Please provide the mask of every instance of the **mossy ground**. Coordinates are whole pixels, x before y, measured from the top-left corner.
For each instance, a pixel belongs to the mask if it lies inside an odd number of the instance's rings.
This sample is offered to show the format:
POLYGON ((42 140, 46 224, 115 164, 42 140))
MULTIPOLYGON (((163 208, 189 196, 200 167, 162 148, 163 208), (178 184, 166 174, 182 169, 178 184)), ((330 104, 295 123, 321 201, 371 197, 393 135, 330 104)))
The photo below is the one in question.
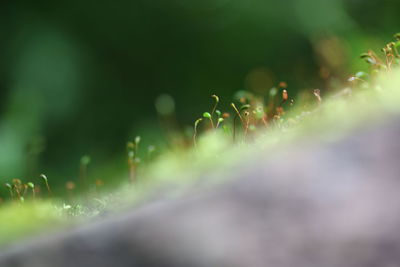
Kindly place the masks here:
POLYGON ((58 229, 62 229, 72 223, 80 222, 82 218, 90 218, 105 210, 117 211, 142 202, 166 188, 170 189, 167 197, 174 197, 181 194, 186 186, 191 185, 197 180, 204 179, 211 183, 218 183, 230 178, 223 174, 227 169, 250 162, 255 157, 272 157, 274 150, 292 146, 301 140, 328 141, 334 141, 360 125, 371 124, 393 114, 398 114, 400 110, 400 70, 384 73, 368 84, 362 82, 347 91, 352 95, 336 95, 325 97, 320 106, 316 106, 309 110, 296 109, 286 116, 282 124, 267 130, 262 130, 257 133, 257 137, 248 143, 240 142, 232 143, 232 139, 221 133, 211 131, 199 138, 197 148, 188 150, 177 150, 166 153, 159 157, 157 161, 144 167, 139 174, 140 180, 133 186, 124 185, 121 189, 99 196, 93 197, 89 195, 75 200, 73 206, 59 201, 46 200, 25 201, 25 203, 13 203, 3 204, 0 209, 0 246, 41 233, 47 233, 58 229))

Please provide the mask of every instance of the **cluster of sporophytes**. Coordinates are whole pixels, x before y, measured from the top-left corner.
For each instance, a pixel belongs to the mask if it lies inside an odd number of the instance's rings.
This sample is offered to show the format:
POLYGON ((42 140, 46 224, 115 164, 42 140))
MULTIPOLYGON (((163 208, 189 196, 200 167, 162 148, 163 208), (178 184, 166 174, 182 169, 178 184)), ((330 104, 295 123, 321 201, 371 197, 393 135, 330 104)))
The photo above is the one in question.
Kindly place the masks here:
POLYGON ((282 117, 285 115, 286 109, 294 104, 294 100, 289 98, 287 88, 287 84, 284 82, 280 82, 277 87, 274 87, 269 90, 269 99, 266 103, 262 97, 258 97, 249 92, 243 91, 239 91, 236 95, 237 103, 230 103, 231 110, 227 112, 222 112, 217 108, 220 100, 216 94, 211 96, 214 100, 214 104, 212 110, 209 112, 204 112, 202 118, 198 118, 194 124, 193 145, 198 145, 196 140, 198 133, 198 129, 201 122, 208 123, 208 127, 206 126, 209 130, 217 131, 221 129, 226 134, 232 136, 233 143, 237 141, 239 133, 240 131, 243 141, 246 141, 253 132, 259 127, 268 128, 273 125, 281 126, 282 117))
MULTIPOLYGON (((287 85, 285 82, 281 82, 275 87, 271 88, 267 94, 267 101, 264 100, 265 96, 256 96, 249 92, 241 91, 236 94, 235 98, 237 102, 230 104, 231 110, 227 112, 222 112, 217 109, 220 99, 216 94, 211 96, 215 102, 211 111, 203 113, 202 117, 197 119, 194 123, 193 136, 193 144, 196 148, 200 124, 204 121, 209 123, 206 131, 212 130, 216 131, 220 129, 227 135, 231 135, 233 142, 237 141, 239 131, 242 137, 241 142, 248 140, 250 135, 257 129, 267 129, 271 127, 281 129, 285 129, 292 124, 296 124, 303 117, 298 115, 290 117, 285 116, 295 104, 295 100, 289 97, 287 85)), ((383 55, 378 56, 374 51, 370 50, 360 55, 370 66, 370 73, 358 72, 347 80, 357 86, 359 86, 358 82, 363 83, 364 87, 369 87, 371 81, 379 74, 383 72, 390 72, 392 69, 400 64, 400 33, 394 35, 395 40, 386 44, 381 50, 383 55)), ((322 103, 321 90, 315 89, 311 92, 314 97, 317 107, 322 103)), ((303 110, 301 115, 306 115, 311 112, 303 110)))
POLYGON ((383 55, 379 56, 374 51, 370 50, 360 55, 360 58, 365 60, 369 64, 370 68, 370 74, 363 72, 358 72, 354 75, 349 78, 349 82, 360 82, 367 83, 369 76, 375 77, 382 72, 390 72, 395 67, 399 66, 400 62, 400 52, 399 54, 400 46, 400 33, 393 35, 395 40, 388 43, 380 50, 383 55))
MULTIPOLYGON (((24 183, 19 179, 15 178, 9 183, 5 183, 4 185, 7 189, 10 195, 10 200, 12 200, 17 201, 22 203, 26 200, 24 199, 30 198, 34 200, 38 194, 42 193, 41 191, 41 187, 39 186, 34 186, 36 185, 32 182, 28 182, 24 183)), ((41 173, 40 177, 43 181, 45 187, 49 196, 53 195, 52 194, 51 188, 50 188, 47 176, 41 173)))
MULTIPOLYGON (((289 93, 288 85, 284 82, 280 82, 274 87, 267 91, 265 96, 258 96, 246 91, 238 91, 234 97, 235 101, 231 102, 227 111, 220 111, 220 99, 216 94, 211 95, 212 101, 212 106, 209 111, 204 112, 201 117, 195 120, 191 140, 192 144, 196 149, 199 136, 206 133, 221 132, 233 143, 243 143, 253 140, 258 134, 273 129, 280 129, 284 131, 292 125, 297 124, 313 110, 303 110, 299 107, 296 113, 291 114, 291 109, 297 105, 289 93)), ((380 72, 391 72, 394 67, 400 64, 400 34, 395 34, 395 41, 387 43, 381 51, 381 56, 372 51, 368 51, 360 56, 370 65, 371 69, 369 73, 359 72, 349 78, 348 81, 358 88, 360 84, 368 86, 374 77, 380 72)), ((23 182, 19 179, 14 179, 5 185, 9 194, 8 198, 14 202, 22 203, 27 200, 34 200, 38 198, 45 198, 54 196, 49 184, 48 178, 44 174, 40 175, 41 183, 23 182)), ((155 149, 154 145, 148 146, 146 151, 139 153, 142 148, 140 136, 136 136, 133 141, 127 142, 126 147, 127 171, 126 180, 133 184, 138 184, 138 168, 152 160, 155 149), (143 155, 143 160, 139 155, 143 155)), ((91 188, 88 177, 88 167, 91 163, 91 157, 83 156, 80 161, 79 178, 78 184, 84 189, 91 188)), ((165 118, 171 117, 171 113, 173 113, 174 105, 171 99, 164 97, 156 106, 159 113, 165 118)), ((309 106, 318 108, 323 101, 319 89, 309 91, 314 100, 309 106)), ((65 186, 68 196, 72 196, 72 192, 76 187, 75 182, 68 181, 65 186)), ((95 187, 103 186, 103 181, 96 180, 95 187)), ((71 206, 67 204, 62 208, 68 210, 71 206)))

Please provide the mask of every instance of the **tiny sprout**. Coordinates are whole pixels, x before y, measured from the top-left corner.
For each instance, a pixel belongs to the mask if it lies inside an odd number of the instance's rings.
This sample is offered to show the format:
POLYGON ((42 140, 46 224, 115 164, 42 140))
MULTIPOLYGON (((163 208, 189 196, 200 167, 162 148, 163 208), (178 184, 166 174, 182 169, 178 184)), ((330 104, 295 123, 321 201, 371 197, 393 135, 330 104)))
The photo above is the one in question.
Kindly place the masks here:
POLYGON ((197 145, 196 140, 197 132, 198 124, 204 119, 200 118, 196 120, 194 124, 194 128, 193 141, 194 147, 198 146, 197 145))
POLYGON ((234 109, 237 115, 240 119, 244 127, 244 121, 239 111, 234 103, 231 103, 232 108, 234 109))
POLYGON ((221 114, 222 114, 220 110, 216 110, 215 112, 219 118, 220 116, 221 118, 221 114))
POLYGON ((207 112, 204 112, 203 115, 204 119, 205 118, 211 119, 211 114, 207 112))
POLYGON ((48 180, 46 175, 44 174, 40 174, 40 177, 46 181, 48 180))
POLYGON ((140 136, 136 136, 135 139, 135 148, 134 150, 136 155, 138 154, 139 144, 141 140, 141 137, 140 136))
POLYGON ((211 115, 213 115, 216 110, 217 107, 219 102, 219 97, 217 95, 214 94, 210 96, 215 99, 215 104, 212 110, 211 115))
POLYGON ((137 159, 138 154, 138 150, 140 141, 141 141, 141 137, 140 136, 136 136, 133 142, 128 142, 127 145, 128 167, 129 165, 129 179, 132 184, 136 181, 137 177, 137 164, 139 161, 138 157, 137 159))
POLYGON ((224 120, 224 118, 218 118, 217 124, 216 127, 217 129, 218 127, 224 120))
POLYGON ((212 95, 211 97, 215 99, 216 103, 220 102, 219 101, 219 97, 216 95, 212 95))
POLYGON ((50 195, 52 195, 52 192, 49 185, 47 176, 45 174, 41 174, 40 176, 45 182, 46 187, 49 194, 50 195))
POLYGON ((203 115, 204 118, 208 118, 210 121, 212 129, 213 127, 214 129, 214 124, 212 119, 212 115, 210 113, 206 112, 204 112, 203 115))
POLYGON ((6 182, 5 187, 7 187, 10 193, 11 198, 13 199, 14 197, 12 189, 12 187, 8 182, 7 184, 6 182))
POLYGON ((140 136, 136 136, 135 139, 135 144, 138 145, 140 143, 141 139, 141 137, 140 136))
POLYGON ((400 41, 400 33, 396 33, 395 35, 394 33, 394 38, 399 41, 400 41))
POLYGON ((195 123, 195 128, 197 128, 198 124, 203 120, 200 118, 196 120, 195 123))
POLYGON ((244 115, 246 118, 247 119, 246 122, 244 133, 244 138, 246 138, 248 132, 250 119, 250 113, 249 111, 245 111, 244 114, 244 115))
POLYGON ((27 185, 29 187, 32 189, 32 197, 34 200, 35 196, 35 187, 33 183, 32 182, 28 182, 27 185))

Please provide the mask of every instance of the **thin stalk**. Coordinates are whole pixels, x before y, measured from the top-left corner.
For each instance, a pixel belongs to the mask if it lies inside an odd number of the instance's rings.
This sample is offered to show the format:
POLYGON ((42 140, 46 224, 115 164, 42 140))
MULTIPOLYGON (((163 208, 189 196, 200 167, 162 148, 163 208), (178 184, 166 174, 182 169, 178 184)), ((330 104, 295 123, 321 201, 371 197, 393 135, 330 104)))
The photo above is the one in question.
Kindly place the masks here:
POLYGON ((197 146, 196 138, 197 136, 197 129, 198 125, 202 120, 202 118, 200 118, 196 120, 194 126, 193 142, 194 147, 196 148, 197 146))

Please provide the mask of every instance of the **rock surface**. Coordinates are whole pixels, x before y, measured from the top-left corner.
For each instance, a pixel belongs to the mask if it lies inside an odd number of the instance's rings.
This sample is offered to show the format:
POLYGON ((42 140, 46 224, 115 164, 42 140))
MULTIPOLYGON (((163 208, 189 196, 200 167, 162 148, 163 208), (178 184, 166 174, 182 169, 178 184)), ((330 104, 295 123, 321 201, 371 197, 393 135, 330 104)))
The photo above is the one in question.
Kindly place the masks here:
POLYGON ((363 267, 374 266, 385 267, 400 266, 400 155, 400 118, 392 118, 375 124, 356 129, 339 140, 333 141, 304 141, 269 158, 257 157, 246 164, 225 172, 233 178, 218 187, 194 190, 179 199, 155 201, 130 212, 84 225, 70 231, 18 245, 0 253, 0 267, 7 267, 111 267, 133 266, 148 267, 311 267, 363 267))

